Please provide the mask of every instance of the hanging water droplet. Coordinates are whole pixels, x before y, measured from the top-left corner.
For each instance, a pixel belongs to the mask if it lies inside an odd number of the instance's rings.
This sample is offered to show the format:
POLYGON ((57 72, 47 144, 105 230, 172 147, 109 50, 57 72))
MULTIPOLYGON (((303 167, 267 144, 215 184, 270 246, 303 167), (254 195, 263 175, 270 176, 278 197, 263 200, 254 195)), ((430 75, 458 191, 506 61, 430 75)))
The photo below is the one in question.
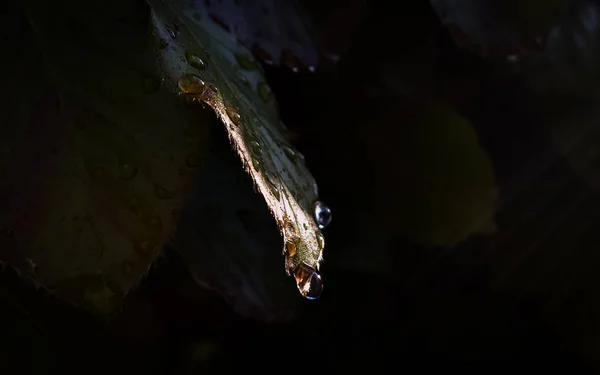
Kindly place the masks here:
POLYGON ((156 183, 154 185, 154 191, 157 198, 162 199, 171 199, 173 195, 171 191, 170 191, 166 188, 156 183))
POLYGON ((199 70, 203 70, 207 67, 206 66, 205 62, 198 56, 188 51, 185 55, 187 60, 190 65, 191 66, 199 70))
POLYGON ((263 150, 259 142, 255 140, 251 140, 253 141, 250 141, 251 151, 256 155, 261 155, 263 150))
POLYGON ((120 167, 120 175, 123 180, 127 181, 132 179, 137 175, 138 169, 137 167, 129 163, 122 163, 120 167))
POLYGON ((169 42, 165 39, 164 38, 160 38, 159 41, 159 49, 163 50, 169 46, 169 42))
POLYGON ((285 154, 292 163, 296 164, 297 160, 297 156, 296 152, 290 147, 285 145, 283 146, 283 150, 285 154))
POLYGON ((314 215, 315 220, 319 228, 323 229, 329 225, 332 219, 332 214, 330 208, 324 204, 320 201, 316 201, 313 205, 314 215))
POLYGON ((291 257, 295 256, 296 252, 296 247, 295 243, 291 241, 287 241, 285 244, 285 248, 284 250, 286 255, 290 256, 291 257))
POLYGON ((233 123, 237 126, 239 126, 241 120, 241 116, 240 115, 236 109, 232 107, 226 107, 225 109, 228 116, 233 123))
POLYGON ((179 78, 178 82, 178 86, 183 93, 188 94, 202 94, 206 88, 206 84, 201 78, 196 75, 192 74, 184 74, 179 78))
POLYGON ((321 251, 324 249, 325 244, 325 240, 323 235, 320 231, 316 231, 315 233, 317 241, 317 244, 320 252, 321 251))
POLYGON ((268 102, 270 100, 271 96, 272 93, 270 87, 264 82, 262 81, 257 84, 257 91, 259 95, 264 102, 268 102))
POLYGON ((255 170, 258 171, 260 170, 260 163, 258 159, 254 158, 252 158, 252 163, 255 170))
POLYGON ((256 62, 249 58, 241 55, 235 55, 235 58, 237 62, 243 69, 248 70, 253 70, 257 69, 257 67, 256 62))

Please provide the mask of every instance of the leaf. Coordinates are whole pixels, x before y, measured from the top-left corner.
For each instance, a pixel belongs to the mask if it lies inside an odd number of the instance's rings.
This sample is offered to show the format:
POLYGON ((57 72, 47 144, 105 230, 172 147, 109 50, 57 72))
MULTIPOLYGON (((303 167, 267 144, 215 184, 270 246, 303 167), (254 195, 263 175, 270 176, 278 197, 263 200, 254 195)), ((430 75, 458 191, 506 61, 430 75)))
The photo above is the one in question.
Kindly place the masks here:
POLYGON ((555 23, 563 12, 569 7, 572 0, 448 0, 429 0, 444 25, 450 28, 451 33, 455 41, 459 46, 473 48, 485 56, 505 57, 512 54, 518 54, 526 50, 537 48, 539 41, 555 23))
POLYGON ((431 103, 420 108, 410 117, 392 127, 380 128, 390 121, 381 121, 375 124, 374 130, 379 136, 370 141, 369 148, 370 152, 377 155, 377 160, 389 160, 375 165, 378 170, 377 175, 384 176, 382 181, 378 181, 379 196, 376 213, 383 226, 396 235, 400 235, 422 245, 443 246, 452 246, 477 233, 488 233, 494 229, 493 213, 497 194, 492 164, 486 153, 479 144, 476 134, 468 121, 455 112, 453 108, 441 103, 431 103))
POLYGON ((203 120, 198 111, 191 111, 172 93, 161 89, 156 69, 152 40, 148 34, 148 13, 133 2, 108 2, 84 4, 67 0, 50 2, 31 0, 2 13, 3 35, 23 34, 23 40, 9 40, 2 44, 4 59, 10 73, 3 82, 2 93, 7 105, 0 144, 0 227, 4 235, 0 237, 0 259, 16 268, 21 274, 72 302, 98 313, 109 313, 119 306, 126 294, 141 281, 171 233, 197 167, 186 162, 193 156, 199 163, 202 159, 204 133, 203 120))
POLYGON ((320 55, 311 31, 306 25, 305 17, 301 17, 300 10, 295 0, 260 0, 250 1, 228 0, 213 1, 193 0, 189 2, 178 1, 172 3, 182 15, 202 24, 207 33, 225 45, 230 45, 238 40, 258 57, 267 64, 284 65, 296 72, 304 68, 314 68, 320 55))
POLYGON ((160 64, 164 72, 166 85, 174 90, 179 90, 183 96, 192 101, 201 101, 211 106, 225 126, 230 139, 246 170, 251 176, 256 188, 263 196, 277 223, 284 240, 285 266, 287 274, 294 275, 301 294, 309 298, 316 298, 323 288, 319 272, 324 245, 324 238, 315 220, 315 209, 323 206, 317 201, 318 195, 316 182, 304 164, 304 157, 290 145, 285 136, 285 130, 278 117, 276 103, 257 63, 252 58, 248 50, 233 39, 213 38, 214 26, 201 17, 198 21, 187 10, 187 3, 178 0, 170 2, 151 1, 152 19, 156 32, 161 59, 160 64))
POLYGON ((551 29, 545 42, 543 50, 524 57, 515 67, 523 76, 530 87, 538 94, 568 97, 584 97, 598 90, 600 74, 600 23, 600 8, 597 2, 586 0, 578 0, 560 22, 551 29))

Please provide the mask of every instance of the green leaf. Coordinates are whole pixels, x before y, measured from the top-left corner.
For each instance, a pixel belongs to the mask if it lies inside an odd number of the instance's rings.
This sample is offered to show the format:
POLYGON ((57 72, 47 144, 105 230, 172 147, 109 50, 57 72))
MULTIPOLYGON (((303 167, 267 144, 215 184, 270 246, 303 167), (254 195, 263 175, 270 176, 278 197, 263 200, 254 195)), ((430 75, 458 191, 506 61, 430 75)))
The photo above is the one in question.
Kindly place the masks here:
POLYGON ((169 2, 149 1, 152 9, 152 20, 157 38, 156 45, 161 57, 160 64, 165 76, 165 84, 173 90, 178 90, 188 100, 206 103, 213 109, 224 124, 232 144, 259 192, 263 195, 276 221, 284 239, 285 266, 288 273, 295 276, 300 292, 306 297, 314 297, 320 292, 322 285, 318 273, 324 246, 324 238, 315 220, 313 211, 318 195, 316 182, 305 165, 303 156, 289 144, 278 116, 276 103, 265 81, 264 75, 248 50, 231 35, 224 35, 222 29, 202 18, 196 19, 186 9, 187 3, 179 0, 169 2))
POLYGON ((127 293, 139 283, 171 234, 203 153, 204 123, 212 118, 190 109, 169 91, 160 89, 160 80, 156 70, 152 40, 148 32, 148 11, 132 2, 108 2, 83 4, 75 1, 43 1, 31 0, 2 13, 3 35, 14 35, 17 29, 24 35, 22 40, 8 41, 2 44, 4 59, 10 73, 3 82, 2 93, 9 104, 2 126, 0 145, 0 229, 0 259, 14 267, 24 276, 76 304, 98 313, 109 313, 120 304, 127 293))
POLYGON ((411 118, 403 120, 393 129, 377 132, 382 135, 371 140, 370 148, 371 152, 384 153, 383 157, 394 163, 375 166, 382 169, 378 175, 385 176, 383 181, 378 182, 380 192, 377 217, 390 232, 407 238, 418 244, 438 246, 452 246, 477 233, 488 233, 495 228, 493 216, 497 195, 493 167, 486 153, 479 144, 477 136, 469 122, 445 104, 433 103, 420 108, 411 118))

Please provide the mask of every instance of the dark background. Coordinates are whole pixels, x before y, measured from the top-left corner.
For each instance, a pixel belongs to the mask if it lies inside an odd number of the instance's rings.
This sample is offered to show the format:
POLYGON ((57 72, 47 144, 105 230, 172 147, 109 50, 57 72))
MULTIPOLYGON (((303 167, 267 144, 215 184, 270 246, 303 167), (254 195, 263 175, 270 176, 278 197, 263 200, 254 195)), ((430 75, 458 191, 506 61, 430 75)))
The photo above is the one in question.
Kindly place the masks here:
MULTIPOLYGON (((229 371, 427 371, 555 370, 588 373, 597 366, 599 311, 597 292, 599 194, 573 172, 550 140, 522 82, 469 51, 459 50, 426 1, 386 2, 376 1, 362 3, 345 17, 365 18, 339 43, 347 48, 338 66, 324 63, 315 74, 292 72, 283 68, 264 67, 280 105, 282 118, 296 135, 296 145, 305 155, 309 167, 319 182, 322 197, 334 210, 334 223, 326 231, 330 264, 325 264, 326 291, 319 301, 308 303, 302 316, 290 324, 268 325, 239 318, 219 297, 196 286, 179 257, 171 251, 160 259, 138 290, 130 294, 120 315, 103 322, 64 304, 22 282, 12 270, 0 271, 0 366, 16 373, 98 373, 133 371, 141 373, 191 373, 229 371), (377 233, 391 258, 392 274, 335 267, 353 242, 354 233, 369 228, 363 220, 379 221, 369 207, 387 203, 378 196, 378 185, 386 179, 373 173, 373 165, 394 162, 363 152, 363 137, 382 137, 369 131, 369 119, 376 117, 394 127, 394 117, 412 102, 392 97, 385 89, 385 78, 374 73, 382 60, 404 65, 429 40, 434 40, 436 58, 431 75, 414 84, 429 96, 452 102, 473 124, 494 165, 502 203, 496 216, 499 232, 491 238, 476 237, 453 249, 423 249, 395 236, 377 233)), ((349 3, 305 1, 312 13, 321 12, 320 24, 340 22, 341 9, 350 9, 349 3)))

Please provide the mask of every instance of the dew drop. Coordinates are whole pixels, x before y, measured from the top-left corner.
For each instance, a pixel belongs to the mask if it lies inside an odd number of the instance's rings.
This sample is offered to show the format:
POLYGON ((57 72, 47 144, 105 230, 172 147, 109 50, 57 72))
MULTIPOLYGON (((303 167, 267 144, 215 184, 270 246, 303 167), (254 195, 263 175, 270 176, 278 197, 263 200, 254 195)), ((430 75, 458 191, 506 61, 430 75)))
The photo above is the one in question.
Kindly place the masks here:
POLYGON ((323 235, 320 231, 316 231, 315 233, 317 241, 317 244, 320 252, 321 251, 324 249, 325 244, 325 240, 323 235))
POLYGON ((296 164, 297 160, 297 155, 296 153, 291 147, 284 145, 283 148, 285 154, 292 163, 296 164))
POLYGON ((268 102, 270 100, 272 93, 270 87, 264 82, 262 81, 257 84, 257 91, 259 95, 264 102, 268 102))
POLYGON ((190 65, 191 66, 199 70, 203 70, 207 67, 206 66, 205 62, 198 56, 188 51, 185 55, 187 60, 190 65))
POLYGON ((252 158, 252 162, 254 169, 258 172, 260 169, 260 163, 258 159, 254 158, 252 158))
POLYGON ((183 93, 188 94, 202 94, 207 86, 202 79, 196 75, 192 74, 184 74, 179 78, 178 82, 178 86, 183 93))
POLYGON ((138 169, 137 167, 129 163, 122 163, 120 167, 120 175, 122 179, 127 181, 132 179, 137 175, 138 169))
POLYGON ((161 229, 162 225, 162 221, 160 217, 156 216, 154 216, 148 219, 148 224, 151 228, 158 229, 156 230, 161 229))
POLYGON ((154 185, 154 191, 157 198, 162 199, 171 199, 173 196, 171 191, 170 191, 166 188, 156 183, 154 185))
POLYGON ((162 83, 162 81, 160 78, 152 76, 147 76, 143 78, 143 91, 148 94, 151 94, 159 90, 160 87, 162 83))
POLYGON ((235 58, 237 62, 240 66, 241 67, 246 70, 256 70, 257 68, 256 62, 249 58, 241 55, 235 55, 235 58))
POLYGON ((256 155, 261 155, 263 151, 261 146, 259 142, 255 140, 251 140, 250 143, 251 151, 256 155))
POLYGON ((295 243, 291 241, 287 241, 285 244, 285 251, 286 255, 291 256, 291 257, 296 255, 296 247, 295 243))
POLYGON ((196 154, 191 154, 186 157, 186 166, 190 168, 196 168, 199 164, 199 160, 196 154))
POLYGON ((166 30, 171 37, 171 38, 175 39, 177 38, 179 34, 179 30, 177 26, 176 24, 174 28, 166 27, 166 30))
POLYGON ((316 201, 313 205, 313 210, 315 220, 319 228, 323 229, 329 225, 332 219, 332 214, 330 208, 324 204, 320 201, 316 201))
POLYGON ((240 115, 236 109, 232 107, 226 107, 225 109, 228 116, 233 123, 237 126, 239 126, 241 120, 241 116, 240 115))
POLYGON ((288 50, 283 50, 281 53, 281 57, 280 57, 282 64, 290 69, 295 73, 305 68, 300 59, 290 51, 288 50))

